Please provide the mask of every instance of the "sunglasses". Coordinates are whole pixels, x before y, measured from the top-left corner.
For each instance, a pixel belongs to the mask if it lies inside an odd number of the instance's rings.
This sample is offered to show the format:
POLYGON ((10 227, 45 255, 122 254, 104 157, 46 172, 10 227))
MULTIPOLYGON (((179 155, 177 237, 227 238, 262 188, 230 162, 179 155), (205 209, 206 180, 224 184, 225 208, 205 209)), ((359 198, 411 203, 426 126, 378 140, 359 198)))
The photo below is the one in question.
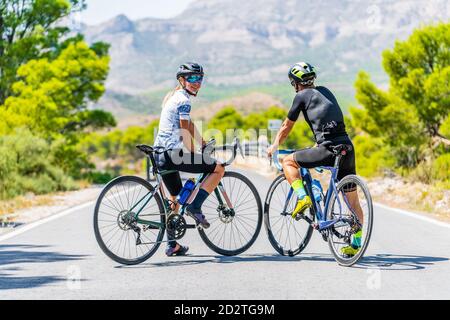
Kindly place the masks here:
POLYGON ((203 76, 199 75, 193 75, 186 77, 186 81, 189 83, 201 83, 203 80, 203 76))

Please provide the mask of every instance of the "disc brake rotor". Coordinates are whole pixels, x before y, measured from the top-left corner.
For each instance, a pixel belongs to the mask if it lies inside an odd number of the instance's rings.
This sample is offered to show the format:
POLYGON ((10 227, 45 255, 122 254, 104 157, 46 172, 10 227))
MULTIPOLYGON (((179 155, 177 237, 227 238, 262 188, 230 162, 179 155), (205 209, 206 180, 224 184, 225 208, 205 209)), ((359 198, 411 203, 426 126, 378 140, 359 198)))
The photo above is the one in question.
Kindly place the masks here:
POLYGON ((234 218, 234 213, 232 210, 232 209, 223 208, 219 207, 217 210, 219 214, 219 218, 223 224, 224 223, 227 224, 232 222, 234 218))
POLYGON ((134 215, 133 213, 128 211, 129 210, 124 210, 120 212, 117 218, 117 221, 119 228, 125 231, 127 231, 131 229, 132 228, 131 225, 134 221, 134 215))

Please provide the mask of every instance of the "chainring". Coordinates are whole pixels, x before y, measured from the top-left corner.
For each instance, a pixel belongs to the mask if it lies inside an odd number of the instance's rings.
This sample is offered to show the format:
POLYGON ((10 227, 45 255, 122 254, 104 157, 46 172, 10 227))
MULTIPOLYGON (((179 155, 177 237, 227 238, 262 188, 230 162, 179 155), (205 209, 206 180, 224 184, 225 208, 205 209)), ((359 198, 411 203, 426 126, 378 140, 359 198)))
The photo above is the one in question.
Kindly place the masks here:
POLYGON ((171 239, 175 240, 179 240, 184 237, 185 234, 187 229, 187 225, 186 221, 184 217, 177 213, 173 213, 168 216, 166 225, 167 233, 171 239))

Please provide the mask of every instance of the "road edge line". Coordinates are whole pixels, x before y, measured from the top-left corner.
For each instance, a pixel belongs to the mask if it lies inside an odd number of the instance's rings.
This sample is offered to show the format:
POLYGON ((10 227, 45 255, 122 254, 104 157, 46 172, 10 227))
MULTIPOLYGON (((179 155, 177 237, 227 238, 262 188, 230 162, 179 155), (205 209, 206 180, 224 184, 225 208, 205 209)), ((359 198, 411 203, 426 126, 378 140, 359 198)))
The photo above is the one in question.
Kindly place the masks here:
POLYGON ((433 218, 424 216, 424 215, 407 211, 402 209, 394 208, 388 206, 374 201, 374 205, 381 208, 392 211, 396 213, 404 215, 413 218, 427 222, 428 222, 435 225, 447 228, 450 228, 450 224, 442 221, 437 220, 433 218))
POLYGON ((28 231, 46 223, 55 220, 84 208, 95 204, 96 201, 94 200, 72 207, 61 212, 47 217, 34 222, 32 222, 21 227, 16 230, 9 232, 4 235, 0 236, 0 242, 4 241, 24 233, 28 231))

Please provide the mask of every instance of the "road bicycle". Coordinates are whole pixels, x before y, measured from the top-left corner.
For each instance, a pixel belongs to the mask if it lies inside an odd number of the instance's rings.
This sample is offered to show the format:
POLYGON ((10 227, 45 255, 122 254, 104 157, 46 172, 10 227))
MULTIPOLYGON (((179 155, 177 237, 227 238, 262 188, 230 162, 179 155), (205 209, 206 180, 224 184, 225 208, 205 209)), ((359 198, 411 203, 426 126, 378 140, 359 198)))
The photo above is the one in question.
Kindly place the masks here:
MULTIPOLYGON (((263 217, 261 201, 257 190, 248 178, 237 172, 226 171, 224 176, 218 186, 202 205, 203 213, 210 223, 210 228, 204 229, 199 225, 187 223, 185 217, 186 206, 192 201, 201 185, 210 174, 201 174, 196 181, 195 188, 187 202, 181 206, 178 212, 171 210, 178 204, 169 200, 163 187, 162 176, 175 171, 161 171, 155 163, 155 153, 163 153, 163 149, 146 145, 138 145, 137 148, 147 156, 147 180, 137 176, 121 176, 108 183, 101 192, 96 204, 94 214, 94 229, 97 242, 105 254, 113 260, 121 264, 130 265, 138 264, 148 260, 157 250, 161 243, 169 241, 163 239, 166 232, 171 237, 167 239, 181 240, 188 229, 198 229, 201 238, 210 249, 221 255, 232 256, 245 252, 255 241, 261 229, 263 217), (156 180, 155 187, 150 182, 150 171, 156 180)), ((243 154, 239 141, 236 137, 231 145, 216 147, 214 140, 208 143, 204 151, 211 156, 215 151, 232 152, 231 158, 222 165, 229 166, 234 160, 238 150, 243 154)))
MULTIPOLYGON (((284 174, 279 175, 273 182, 266 196, 264 210, 264 221, 269 240, 275 250, 282 255, 293 256, 300 254, 307 246, 315 229, 320 233, 324 241, 328 242, 331 251, 336 261, 342 266, 351 266, 358 262, 364 254, 368 246, 372 232, 373 220, 373 210, 372 199, 367 185, 359 176, 349 175, 338 181, 339 162, 353 147, 349 145, 339 145, 332 148, 336 156, 334 166, 314 168, 317 172, 322 173, 326 170, 331 171, 331 176, 328 189, 325 196, 321 191, 319 202, 315 200, 315 195, 313 191, 313 181, 309 169, 301 168, 300 172, 307 195, 311 197, 313 206, 304 213, 299 215, 294 219, 291 215, 296 205, 298 199, 293 190, 287 181, 284 174), (359 229, 363 231, 360 248, 356 255, 349 256, 341 252, 342 248, 351 245, 352 237, 359 229), (351 203, 348 192, 356 192, 357 199, 351 203)), ((272 155, 272 160, 279 171, 284 171, 277 156, 292 154, 296 150, 280 150, 272 155)))

